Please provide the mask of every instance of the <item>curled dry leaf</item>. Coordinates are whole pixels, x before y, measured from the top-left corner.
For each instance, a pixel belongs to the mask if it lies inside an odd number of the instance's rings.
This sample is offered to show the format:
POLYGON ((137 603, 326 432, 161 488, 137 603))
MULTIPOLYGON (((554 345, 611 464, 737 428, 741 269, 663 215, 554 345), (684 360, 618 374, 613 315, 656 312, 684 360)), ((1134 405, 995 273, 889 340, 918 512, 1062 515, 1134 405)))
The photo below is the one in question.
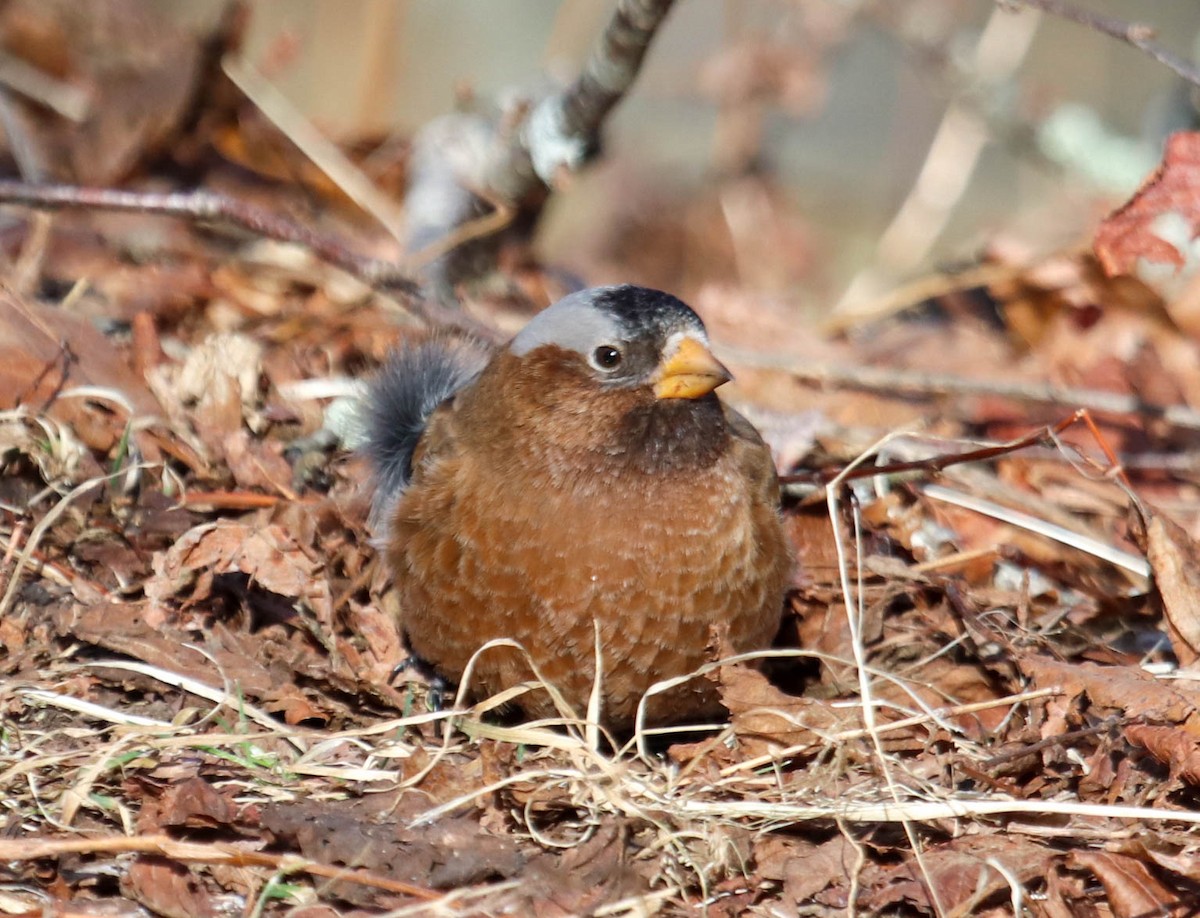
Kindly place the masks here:
POLYGON ((1125 728, 1124 734, 1133 743, 1144 748, 1160 761, 1168 765, 1173 776, 1177 776, 1192 784, 1200 784, 1200 738, 1193 732, 1173 726, 1153 726, 1142 724, 1132 724, 1125 728))
POLYGON ((198 427, 212 426, 215 436, 238 429, 243 420, 254 426, 259 402, 259 382, 264 349, 262 344, 247 336, 238 334, 215 334, 191 351, 184 363, 169 382, 178 398, 193 406, 198 427))
POLYGON ((1028 654, 1020 654, 1015 661, 1037 690, 1056 686, 1067 699, 1086 694, 1090 700, 1092 710, 1098 713, 1104 709, 1117 713, 1131 720, 1140 718, 1161 723, 1186 725, 1192 731, 1200 728, 1200 692, 1183 681, 1161 682, 1148 673, 1132 667, 1099 665, 1090 663, 1068 663, 1028 654))
POLYGON ((782 882, 785 899, 796 904, 807 903, 828 887, 851 875, 860 854, 851 840, 843 835, 838 835, 820 844, 780 835, 765 835, 755 841, 754 854, 758 875, 764 879, 782 882))
POLYGON ((152 913, 175 918, 201 918, 219 913, 217 903, 201 882, 197 874, 185 866, 162 857, 145 855, 138 857, 121 880, 122 892, 144 906, 152 913))
POLYGON ((973 907, 991 895, 1010 888, 1012 876, 1028 882, 1045 876, 1057 854, 1029 840, 1018 837, 967 835, 924 852, 922 866, 910 860, 896 867, 865 872, 864 879, 865 894, 858 904, 882 912, 907 901, 920 908, 930 908, 929 883, 934 885, 940 906, 960 914, 977 914, 973 907))
POLYGON ((307 551, 277 524, 269 524, 264 526, 223 519, 214 523, 197 526, 184 535, 166 552, 156 555, 154 561, 156 577, 153 583, 147 585, 147 593, 152 599, 162 602, 184 593, 198 577, 229 573, 241 573, 249 576, 252 585, 290 599, 306 603, 323 625, 329 626, 332 620, 333 601, 324 562, 307 551))
POLYGON ((1169 138, 1162 163, 1128 202, 1108 217, 1097 230, 1094 240, 1094 248, 1102 266, 1109 275, 1135 274, 1139 259, 1182 268, 1188 256, 1163 236, 1162 219, 1173 214, 1190 230, 1189 241, 1200 233, 1200 132, 1179 132, 1169 138))
POLYGON ((723 666, 717 673, 722 702, 731 712, 734 731, 742 741, 754 741, 779 746, 807 743, 819 745, 828 734, 854 728, 861 725, 850 708, 838 709, 816 700, 788 695, 777 688, 760 672, 745 666, 723 666))
POLYGON ((1146 510, 1141 531, 1136 534, 1153 570, 1155 584, 1162 598, 1165 622, 1173 649, 1181 665, 1190 666, 1200 658, 1200 546, 1178 525, 1164 516, 1146 510))
POLYGON ((1134 858, 1109 852, 1078 850, 1068 854, 1068 866, 1087 868, 1098 878, 1103 886, 1113 914, 1117 918, 1134 918, 1147 915, 1178 916, 1195 913, 1184 901, 1179 893, 1168 888, 1142 863, 1134 858))

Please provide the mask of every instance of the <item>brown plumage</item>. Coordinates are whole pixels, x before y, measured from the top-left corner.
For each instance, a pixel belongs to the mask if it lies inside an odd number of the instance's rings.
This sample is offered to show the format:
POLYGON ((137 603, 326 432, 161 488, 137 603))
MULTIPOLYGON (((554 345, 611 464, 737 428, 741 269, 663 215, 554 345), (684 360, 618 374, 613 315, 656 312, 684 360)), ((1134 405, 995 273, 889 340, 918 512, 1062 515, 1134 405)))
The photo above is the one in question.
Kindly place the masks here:
MULTIPOLYGON (((712 394, 730 375, 711 355, 700 319, 676 298, 639 287, 584 290, 543 312, 474 376, 485 355, 462 345, 445 361, 455 382, 445 393, 419 388, 417 364, 436 363, 438 344, 406 370, 403 353, 375 388, 371 450, 385 486, 376 502, 411 651, 451 681, 459 681, 472 655, 487 641, 506 637, 522 644, 542 674, 582 716, 595 676, 594 621, 600 626, 604 723, 627 729, 645 690, 660 680, 688 673, 706 662, 711 626, 726 625, 735 651, 767 647, 778 626, 792 559, 778 513, 778 485, 769 452, 751 425, 712 394), (397 405, 426 403, 452 391, 422 426, 397 417, 397 405), (397 426, 420 432, 404 440, 397 426)), ((647 703, 650 724, 701 718, 720 711, 711 683, 701 677, 647 703)), ((475 664, 472 693, 484 697, 533 677, 524 655, 510 647, 486 650, 475 664)), ((516 701, 529 716, 557 716, 548 693, 538 688, 516 701)))

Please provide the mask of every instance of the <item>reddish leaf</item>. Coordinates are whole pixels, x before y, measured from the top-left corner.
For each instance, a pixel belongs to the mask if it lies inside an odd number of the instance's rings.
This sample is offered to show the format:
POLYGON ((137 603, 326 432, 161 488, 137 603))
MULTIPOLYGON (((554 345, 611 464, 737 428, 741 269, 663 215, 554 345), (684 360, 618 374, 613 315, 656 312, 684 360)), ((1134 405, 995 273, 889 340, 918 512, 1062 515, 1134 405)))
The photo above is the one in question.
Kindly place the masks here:
POLYGON ((181 827, 209 830, 232 826, 238 810, 229 797, 225 796, 204 778, 193 775, 167 786, 160 792, 152 785, 137 816, 137 828, 140 833, 148 835, 160 834, 167 827, 181 827))
POLYGON ((152 912, 172 918, 189 918, 212 915, 218 912, 216 903, 200 883, 195 874, 182 865, 157 857, 139 857, 121 882, 122 891, 139 902, 152 912))
POLYGON ((1179 132, 1169 138, 1162 164, 1129 201, 1105 220, 1095 234, 1094 249, 1108 275, 1133 274, 1139 258, 1180 267, 1185 263, 1185 257, 1175 246, 1154 232, 1155 221, 1169 212, 1182 217, 1190 229, 1193 238, 1200 233, 1200 132, 1179 132))
POLYGON ((322 624, 328 625, 332 618, 332 599, 322 560, 276 525, 262 525, 220 520, 215 523, 197 526, 180 538, 169 551, 155 558, 154 565, 159 577, 147 589, 147 594, 156 600, 165 601, 186 590, 195 578, 234 572, 248 575, 256 587, 273 592, 290 600, 303 600, 315 613, 322 624))
POLYGON ((1152 915, 1174 916, 1190 913, 1179 895, 1168 888, 1152 874, 1144 864, 1131 857, 1106 852, 1072 851, 1067 857, 1070 865, 1089 869, 1100 880, 1115 918, 1129 918, 1152 915))
POLYGON ((940 904, 948 910, 969 903, 978 903, 988 896, 1009 889, 1014 876, 1024 883, 1045 876, 1050 865, 1059 857, 1058 853, 1035 842, 1017 837, 985 836, 965 836, 927 850, 923 856, 923 868, 913 859, 893 868, 886 868, 864 879, 864 894, 859 904, 873 910, 884 911, 905 901, 923 908, 931 907, 928 882, 934 883, 940 904))
POLYGON ((1134 724, 1125 728, 1125 735, 1133 743, 1146 749, 1157 759, 1169 765, 1172 773, 1193 784, 1200 784, 1200 743, 1196 737, 1183 728, 1134 724))
POLYGON ((1144 527, 1144 548, 1153 570, 1155 583, 1162 597, 1166 623, 1172 646, 1182 666, 1189 666, 1200 657, 1200 546, 1177 524, 1161 515, 1147 512, 1144 527))

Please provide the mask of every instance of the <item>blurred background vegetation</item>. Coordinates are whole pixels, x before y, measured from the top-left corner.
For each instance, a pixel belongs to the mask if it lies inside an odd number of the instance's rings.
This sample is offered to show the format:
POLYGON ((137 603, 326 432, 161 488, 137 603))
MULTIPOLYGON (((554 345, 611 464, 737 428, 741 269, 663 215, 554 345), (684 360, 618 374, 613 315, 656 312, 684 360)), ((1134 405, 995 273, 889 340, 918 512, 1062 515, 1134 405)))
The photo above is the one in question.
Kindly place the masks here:
MULTIPOLYGON (((912 281, 992 259, 1019 266, 1047 253, 1084 245, 1101 216, 1126 198, 1158 163, 1165 136, 1197 124, 1197 91, 1152 57, 1093 28, 1025 8, 1019 0, 679 0, 656 37, 637 81, 605 126, 603 155, 550 198, 535 241, 539 258, 588 282, 631 281, 663 287, 693 299, 713 284, 773 300, 797 317, 869 314, 912 281)), ((199 165, 205 148, 238 169, 281 180, 319 171, 296 133, 316 131, 341 145, 376 184, 373 229, 397 229, 414 136, 434 119, 458 109, 504 112, 575 76, 615 6, 614 0, 242 0, 115 0, 83 5, 67 0, 0 1, 0 82, 22 94, 21 72, 50 87, 64 109, 37 94, 28 110, 0 106, 9 152, 23 178, 115 187, 167 151, 185 182, 220 184, 199 165), (178 130, 191 133, 188 143, 171 143, 178 130)), ((1073 9, 1151 26, 1157 43, 1187 60, 1200 56, 1200 4, 1193 0, 1076 0, 1073 9)))
MULTIPOLYGON (((1127 45, 1071 22, 978 0, 683 0, 660 32, 633 92, 608 122, 605 156, 553 202, 538 239, 541 254, 594 280, 621 279, 685 287, 726 280, 788 300, 810 314, 860 307, 904 279, 976 259, 987 246, 1010 244, 1036 253, 1080 242, 1106 208, 1128 196, 1157 162, 1165 135, 1196 124, 1195 94, 1167 68, 1127 45), (728 240, 713 242, 712 231, 723 221, 728 240)), ((363 0, 292 0, 288 4, 253 3, 244 54, 334 139, 390 133, 408 134, 469 96, 498 98, 574 74, 614 6, 607 0, 363 0)), ((1079 0, 1079 8, 1155 26, 1159 43, 1193 59, 1200 44, 1200 5, 1192 0, 1079 0)))

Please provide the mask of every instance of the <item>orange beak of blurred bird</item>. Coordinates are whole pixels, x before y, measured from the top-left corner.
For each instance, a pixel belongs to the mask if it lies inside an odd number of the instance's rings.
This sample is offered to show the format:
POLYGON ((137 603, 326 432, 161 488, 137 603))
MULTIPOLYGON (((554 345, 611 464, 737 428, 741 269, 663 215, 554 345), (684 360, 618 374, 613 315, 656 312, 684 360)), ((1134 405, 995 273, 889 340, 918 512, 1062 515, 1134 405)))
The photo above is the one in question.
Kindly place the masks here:
MULTIPOLYGON (((505 348, 489 349, 469 339, 441 337, 398 351, 369 391, 369 446, 377 481, 373 517, 399 592, 403 631, 412 653, 447 681, 457 682, 481 644, 509 638, 525 648, 491 647, 476 660, 470 691, 481 698, 534 678, 534 669, 582 717, 596 678, 596 628, 600 646, 601 723, 617 731, 630 728, 643 693, 656 682, 692 672, 710 659, 712 626, 726 627, 735 652, 766 648, 778 629, 793 560, 778 511, 778 481, 769 451, 751 424, 717 399, 714 390, 732 377, 712 354, 702 321, 687 305, 666 293, 633 286, 588 289, 568 296, 536 316, 505 348)), ((702 677, 648 699, 647 725, 692 721, 721 713, 714 686, 702 677)), ((538 687, 515 701, 528 717, 561 717, 548 692, 538 687)))

